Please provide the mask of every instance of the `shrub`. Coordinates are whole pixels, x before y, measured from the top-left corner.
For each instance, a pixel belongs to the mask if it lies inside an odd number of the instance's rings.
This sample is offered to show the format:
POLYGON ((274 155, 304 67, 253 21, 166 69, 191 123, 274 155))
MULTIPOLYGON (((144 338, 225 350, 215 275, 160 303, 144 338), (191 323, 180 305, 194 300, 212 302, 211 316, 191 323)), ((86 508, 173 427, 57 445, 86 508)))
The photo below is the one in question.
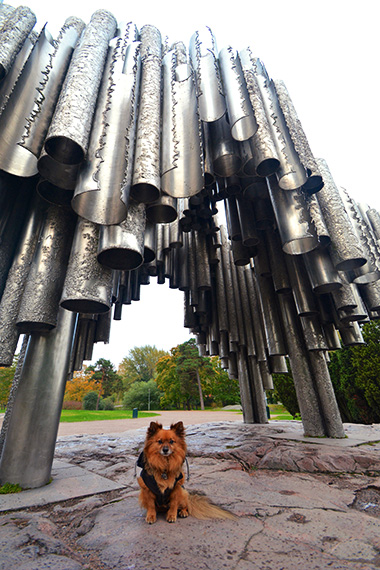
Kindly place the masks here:
POLYGON ((115 408, 114 402, 112 398, 113 397, 107 397, 102 400, 104 410, 114 410, 115 408))
POLYGON ((67 410, 72 409, 76 409, 77 410, 82 409, 82 402, 75 401, 71 400, 67 401, 64 401, 63 404, 62 409, 66 409, 67 410))
POLYGON ((101 410, 103 409, 103 403, 102 399, 99 399, 99 403, 98 400, 98 392, 94 391, 89 391, 83 398, 83 409, 86 410, 96 410, 97 401, 98 402, 98 409, 101 410))

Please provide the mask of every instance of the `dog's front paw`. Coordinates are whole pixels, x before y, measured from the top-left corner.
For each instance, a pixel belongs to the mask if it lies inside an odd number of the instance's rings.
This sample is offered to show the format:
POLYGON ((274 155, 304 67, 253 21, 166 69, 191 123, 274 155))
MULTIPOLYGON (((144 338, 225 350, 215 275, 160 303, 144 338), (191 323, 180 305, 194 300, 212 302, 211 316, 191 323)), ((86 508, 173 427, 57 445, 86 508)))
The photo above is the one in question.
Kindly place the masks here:
POLYGON ((177 518, 176 514, 174 513, 168 513, 166 518, 167 522, 172 523, 176 522, 177 518))
POLYGON ((147 513, 146 518, 147 519, 145 519, 147 523, 151 524, 155 523, 157 519, 156 514, 157 513, 147 513))
POLYGON ((184 508, 180 509, 178 514, 180 518, 185 518, 189 516, 189 513, 187 508, 184 508))

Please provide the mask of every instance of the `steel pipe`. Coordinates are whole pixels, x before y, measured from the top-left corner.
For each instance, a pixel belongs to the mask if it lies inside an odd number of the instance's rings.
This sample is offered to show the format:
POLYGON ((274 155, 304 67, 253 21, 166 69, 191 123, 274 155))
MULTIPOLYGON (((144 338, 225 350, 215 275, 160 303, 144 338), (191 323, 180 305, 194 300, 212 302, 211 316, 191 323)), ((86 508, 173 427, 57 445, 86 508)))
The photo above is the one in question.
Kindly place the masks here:
POLYGON ((201 119, 206 122, 213 122, 221 118, 226 113, 226 106, 220 74, 218 63, 218 52, 215 38, 211 30, 208 26, 203 26, 193 34, 190 40, 189 52, 192 66, 194 70, 197 84, 197 92, 200 116, 201 119))
POLYGON ((111 307, 113 282, 112 270, 101 265, 97 260, 97 253, 99 238, 99 228, 93 223, 79 217, 75 231, 63 289, 60 304, 64 309, 80 313, 90 313, 94 314, 108 312, 111 307))
POLYGON ((75 313, 60 309, 57 327, 48 333, 35 333, 30 337, 5 441, 0 463, 0 482, 18 483, 22 488, 36 488, 47 484, 50 479, 55 446, 66 382, 68 375, 73 340, 77 318, 75 313))
POLYGON ((74 52, 55 110, 45 141, 45 149, 48 155, 59 162, 66 164, 78 164, 82 162, 87 153, 91 127, 99 88, 105 63, 109 42, 115 34, 117 26, 116 20, 111 13, 104 10, 97 10, 92 16, 89 23, 84 30, 79 43, 74 52))
POLYGON ((186 51, 182 43, 177 43, 172 50, 167 53, 163 59, 163 97, 161 187, 166 194, 175 198, 183 198, 193 196, 199 193, 204 186, 203 167, 203 153, 201 137, 201 128, 198 116, 195 88, 191 67, 187 64, 186 51))
POLYGON ((222 49, 219 54, 219 59, 220 67, 226 100, 232 138, 238 141, 245 141, 252 137, 256 132, 258 127, 249 97, 241 66, 240 60, 236 51, 230 46, 222 49))
POLYGON ((62 85, 75 46, 84 26, 83 22, 76 18, 68 18, 61 30, 55 43, 45 27, 41 32, 10 95, 7 103, 0 117, 0 129, 2 133, 2 142, 0 146, 0 165, 3 170, 18 176, 29 177, 38 174, 37 163, 62 85))
POLYGON ((139 42, 134 41, 138 31, 133 24, 128 24, 119 36, 111 41, 97 103, 90 140, 87 158, 80 172, 71 205, 78 215, 95 223, 106 225, 118 224, 124 221, 127 215, 132 172, 135 131, 140 72, 139 42))
POLYGON ((148 203, 155 202, 160 197, 160 120, 161 84, 161 36, 158 29, 150 25, 145 25, 140 29, 141 51, 141 76, 139 110, 137 122, 134 164, 131 192, 131 196, 138 202, 148 203))
POLYGON ((99 230, 99 241, 97 258, 100 264, 115 270, 129 270, 136 269, 144 262, 144 236, 146 224, 146 220, 145 205, 136 203, 132 198, 129 203, 126 219, 116 225, 101 226, 99 230))
POLYGON ((57 324, 59 305, 61 295, 76 222, 76 217, 71 210, 66 211, 56 206, 50 206, 47 211, 43 226, 40 233, 37 246, 26 282, 19 308, 16 324, 20 333, 43 332, 54 328, 57 324))
POLYGON ((12 11, 7 8, 3 16, 0 29, 0 81, 7 75, 17 55, 21 50, 23 45, 34 26, 37 20, 35 15, 27 6, 19 6, 12 11))

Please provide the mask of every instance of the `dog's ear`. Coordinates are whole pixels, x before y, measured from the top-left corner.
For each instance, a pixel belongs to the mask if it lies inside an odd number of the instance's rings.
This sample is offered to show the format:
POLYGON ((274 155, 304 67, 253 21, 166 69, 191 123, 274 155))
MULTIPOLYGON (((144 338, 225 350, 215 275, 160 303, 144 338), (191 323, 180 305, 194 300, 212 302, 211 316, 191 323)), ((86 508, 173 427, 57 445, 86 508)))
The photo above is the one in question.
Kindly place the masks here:
POLYGON ((152 437, 158 430, 162 429, 162 424, 157 423, 152 421, 150 424, 150 425, 147 430, 147 435, 148 437, 152 437))
POLYGON ((170 429, 174 431, 178 437, 179 437, 183 438, 185 434, 185 429, 182 421, 175 423, 170 426, 170 429))

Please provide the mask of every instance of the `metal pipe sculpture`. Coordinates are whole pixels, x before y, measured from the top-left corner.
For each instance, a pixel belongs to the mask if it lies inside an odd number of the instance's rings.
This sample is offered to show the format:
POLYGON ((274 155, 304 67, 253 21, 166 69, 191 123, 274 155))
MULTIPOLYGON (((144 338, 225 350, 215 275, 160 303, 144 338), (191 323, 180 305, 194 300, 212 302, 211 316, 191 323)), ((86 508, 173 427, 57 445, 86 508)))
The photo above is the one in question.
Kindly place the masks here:
POLYGON ((138 31, 132 23, 117 30, 115 17, 103 10, 95 12, 74 49, 83 24, 74 17, 65 22, 57 41, 50 39, 47 29, 34 33, 31 22, 23 29, 27 11, 1 6, 0 19, 0 125, 4 136, 0 143, 0 365, 11 365, 20 332, 31 333, 18 388, 12 391, 12 417, 5 430, 0 482, 7 480, 30 487, 41 485, 48 480, 66 377, 92 357, 94 342, 109 342, 111 319, 121 320, 123 306, 139 300, 141 287, 154 278, 184 292, 184 324, 196 336, 200 354, 220 356, 221 364, 239 382, 244 422, 266 423, 265 391, 273 388, 272 373, 287 373, 289 363, 297 391, 305 435, 342 438, 344 433, 328 371, 328 351, 364 343, 359 324, 380 316, 380 214, 370 206, 355 203, 345 191, 341 195, 324 160, 315 160, 284 82, 271 79, 262 62, 253 56, 251 48, 237 52, 230 46, 219 53, 210 28, 196 32, 190 40, 189 57, 182 42, 162 48, 160 31, 148 24, 138 31), (10 23, 19 18, 21 33, 10 50, 10 23), (46 415, 38 417, 34 389, 42 392, 46 415), (225 209, 227 228, 217 218, 225 209), (22 457, 21 444, 35 456, 22 457), (75 213, 80 214, 74 232, 75 213), (27 401, 28 413, 21 417, 27 401))

